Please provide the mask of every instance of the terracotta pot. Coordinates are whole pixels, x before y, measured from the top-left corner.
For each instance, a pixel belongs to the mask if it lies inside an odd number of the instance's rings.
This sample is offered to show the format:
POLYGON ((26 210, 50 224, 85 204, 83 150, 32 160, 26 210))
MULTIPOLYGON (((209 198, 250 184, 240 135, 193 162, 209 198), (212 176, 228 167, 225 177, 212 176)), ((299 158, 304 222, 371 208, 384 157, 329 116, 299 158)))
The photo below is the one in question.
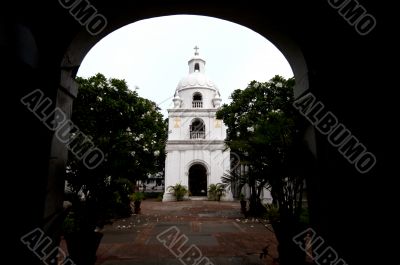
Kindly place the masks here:
POLYGON ((241 212, 244 213, 246 212, 247 208, 247 201, 240 201, 241 208, 241 212))
POLYGON ((141 201, 135 201, 134 204, 134 212, 135 214, 139 214, 141 210, 140 205, 141 207, 141 201))
POLYGON ((67 247, 69 256, 73 262, 77 265, 94 265, 96 261, 96 253, 102 238, 103 234, 99 232, 90 232, 84 231, 86 232, 75 232, 64 236, 67 243, 67 247))

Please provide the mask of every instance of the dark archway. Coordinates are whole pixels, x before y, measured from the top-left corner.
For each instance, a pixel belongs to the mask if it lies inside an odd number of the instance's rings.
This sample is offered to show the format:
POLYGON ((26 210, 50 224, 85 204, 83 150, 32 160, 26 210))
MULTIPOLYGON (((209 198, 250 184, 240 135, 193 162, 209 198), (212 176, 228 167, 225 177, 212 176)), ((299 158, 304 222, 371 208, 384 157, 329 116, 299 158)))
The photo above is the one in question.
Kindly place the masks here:
MULTIPOLYGON (((195 92, 193 95, 192 108, 202 108, 203 106, 202 98, 202 94, 199 92, 195 92)), ((199 65, 197 64, 196 64, 195 67, 199 65)))
POLYGON ((391 69, 386 67, 396 50, 392 39, 396 24, 385 3, 377 1, 363 1, 363 8, 378 19, 378 26, 368 36, 360 36, 354 29, 328 1, 277 1, 242 3, 223 3, 158 1, 154 3, 130 1, 89 1, 109 21, 106 29, 99 35, 91 36, 58 1, 46 2, 18 1, 4 7, 0 24, 0 41, 4 68, 2 93, 8 104, 2 104, 3 122, 7 129, 3 131, 3 139, 7 139, 4 149, 3 172, 13 172, 13 177, 4 177, 3 187, 17 187, 19 196, 5 196, 6 231, 11 233, 5 252, 18 253, 18 261, 30 264, 38 263, 38 259, 20 241, 21 235, 44 223, 47 235, 56 234, 58 224, 53 222, 63 209, 63 175, 67 153, 65 148, 37 118, 20 103, 20 98, 38 87, 59 107, 69 116, 78 89, 74 81, 75 74, 86 53, 103 37, 118 28, 139 20, 159 16, 178 14, 192 14, 212 16, 235 22, 252 29, 271 40, 282 52, 291 64, 296 81, 296 96, 307 90, 312 91, 354 133, 378 156, 378 164, 371 173, 361 175, 326 141, 326 137, 315 133, 312 126, 306 130, 305 141, 317 159, 317 170, 307 183, 310 198, 313 204, 310 214, 318 234, 349 264, 356 263, 380 264, 385 263, 397 264, 398 257, 395 244, 390 243, 397 238, 399 221, 394 210, 397 206, 397 185, 388 185, 388 180, 396 168, 393 144, 398 137, 393 134, 397 97, 387 97, 393 84, 393 78, 382 78, 381 70, 388 77, 391 69), (379 227, 379 233, 367 233, 363 225, 371 209, 379 209, 379 218, 374 218, 374 227, 379 227), (374 245, 375 251, 365 255, 365 249, 371 248, 371 242, 380 242, 374 245), (385 108, 373 107, 378 103, 384 104, 385 108), (381 117, 377 124, 371 117, 381 117), (49 33, 49 24, 55 28, 49 33), (25 206, 29 197, 29 207, 25 206), (13 79, 8 76, 19 76, 13 79))
POLYGON ((205 127, 204 123, 202 119, 197 118, 195 119, 194 119, 189 127, 190 131, 190 139, 205 139, 205 127))
POLYGON ((195 164, 190 167, 189 172, 189 189, 191 196, 207 196, 207 170, 203 165, 199 164, 195 164))

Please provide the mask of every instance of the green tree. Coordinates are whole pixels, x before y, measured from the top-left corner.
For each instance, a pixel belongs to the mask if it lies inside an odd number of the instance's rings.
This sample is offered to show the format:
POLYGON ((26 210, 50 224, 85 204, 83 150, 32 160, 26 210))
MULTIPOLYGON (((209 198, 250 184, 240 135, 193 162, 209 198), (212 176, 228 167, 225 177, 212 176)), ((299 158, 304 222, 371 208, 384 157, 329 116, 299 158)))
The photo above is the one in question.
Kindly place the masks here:
POLYGON ((93 144, 105 154, 105 158, 100 165, 93 169, 87 168, 74 154, 70 153, 67 166, 67 184, 73 195, 71 199, 73 204, 83 204, 82 199, 92 213, 89 217, 90 226, 96 225, 101 226, 112 217, 130 214, 130 200, 129 195, 133 192, 132 185, 137 180, 144 180, 151 174, 163 171, 165 158, 165 146, 167 135, 167 124, 155 103, 146 99, 139 97, 136 91, 129 90, 125 81, 111 78, 107 79, 103 74, 99 74, 86 79, 78 77, 79 89, 78 97, 74 102, 72 120, 82 133, 90 137, 93 144))
MULTIPOLYGON (((264 186, 270 189, 274 204, 279 210, 279 221, 273 222, 275 232, 280 245, 279 250, 282 264, 290 264, 297 258, 301 258, 302 254, 298 252, 291 239, 300 229, 300 215, 302 211, 302 207, 305 173, 305 165, 311 161, 309 154, 302 143, 302 131, 305 124, 300 116, 292 106, 293 100, 293 89, 295 82, 294 78, 286 79, 276 75, 268 82, 262 82, 252 81, 245 90, 236 89, 231 95, 232 101, 229 105, 224 104, 217 113, 217 118, 222 119, 228 128, 226 142, 230 149, 238 155, 241 164, 247 165, 247 170, 240 179, 245 180, 250 188, 250 204, 249 215, 260 215, 265 211, 265 207, 261 204, 260 195, 264 186), (291 261, 285 260, 285 258, 292 259, 291 261)), ((228 175, 227 179, 233 178, 228 175)))

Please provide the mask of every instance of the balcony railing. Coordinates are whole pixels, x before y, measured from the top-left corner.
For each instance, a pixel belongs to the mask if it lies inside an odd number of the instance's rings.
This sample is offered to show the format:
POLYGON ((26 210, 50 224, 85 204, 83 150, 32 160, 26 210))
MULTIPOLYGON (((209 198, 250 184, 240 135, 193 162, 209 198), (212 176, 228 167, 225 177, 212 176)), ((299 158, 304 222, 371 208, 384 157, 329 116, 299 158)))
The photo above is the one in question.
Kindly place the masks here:
POLYGON ((203 102, 200 100, 193 100, 192 103, 192 108, 202 108, 203 106, 203 102))
POLYGON ((205 132, 201 132, 193 131, 194 132, 190 132, 190 139, 205 139, 205 132))

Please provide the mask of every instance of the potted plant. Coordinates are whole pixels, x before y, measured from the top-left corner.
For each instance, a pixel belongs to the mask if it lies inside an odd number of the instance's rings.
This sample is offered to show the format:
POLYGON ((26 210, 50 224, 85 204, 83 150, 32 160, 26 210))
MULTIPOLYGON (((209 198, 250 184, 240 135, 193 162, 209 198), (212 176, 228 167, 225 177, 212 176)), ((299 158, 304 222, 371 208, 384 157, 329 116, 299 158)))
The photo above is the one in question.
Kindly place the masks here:
POLYGON ((188 191, 187 187, 179 183, 178 183, 173 186, 170 186, 167 188, 169 192, 172 192, 174 196, 175 196, 177 201, 182 201, 184 197, 188 192, 188 191))
POLYGON ((139 214, 141 210, 141 202, 144 198, 145 197, 143 192, 136 192, 131 195, 131 199, 134 203, 134 212, 135 214, 139 214))
POLYGON ((243 193, 242 192, 239 196, 240 203, 241 207, 241 212, 245 214, 247 210, 247 200, 246 202, 245 197, 243 193))
POLYGON ((69 212, 63 222, 62 232, 67 245, 70 258, 78 265, 91 265, 95 264, 97 250, 103 235, 101 231, 104 225, 111 223, 113 219, 131 215, 131 211, 129 194, 131 194, 131 185, 129 181, 124 182, 120 181, 111 182, 105 185, 101 182, 96 185, 80 185, 74 186, 75 182, 70 181, 65 196, 66 201, 69 201, 71 205, 68 209, 69 212))
POLYGON ((225 191, 225 187, 224 184, 220 183, 216 183, 218 184, 210 184, 208 191, 208 198, 211 200, 220 201, 221 196, 224 195, 225 191))
POLYGON ((68 254, 75 264, 91 265, 96 263, 96 252, 103 236, 103 234, 97 226, 93 225, 92 220, 90 216, 91 212, 88 203, 81 203, 78 208, 77 206, 70 210, 68 214, 64 220, 62 229, 64 238, 67 244, 68 254))
POLYGON ((266 208, 265 218, 266 217, 270 223, 276 225, 274 224, 279 223, 280 218, 280 214, 278 206, 277 206, 273 204, 267 204, 263 206, 266 208))

